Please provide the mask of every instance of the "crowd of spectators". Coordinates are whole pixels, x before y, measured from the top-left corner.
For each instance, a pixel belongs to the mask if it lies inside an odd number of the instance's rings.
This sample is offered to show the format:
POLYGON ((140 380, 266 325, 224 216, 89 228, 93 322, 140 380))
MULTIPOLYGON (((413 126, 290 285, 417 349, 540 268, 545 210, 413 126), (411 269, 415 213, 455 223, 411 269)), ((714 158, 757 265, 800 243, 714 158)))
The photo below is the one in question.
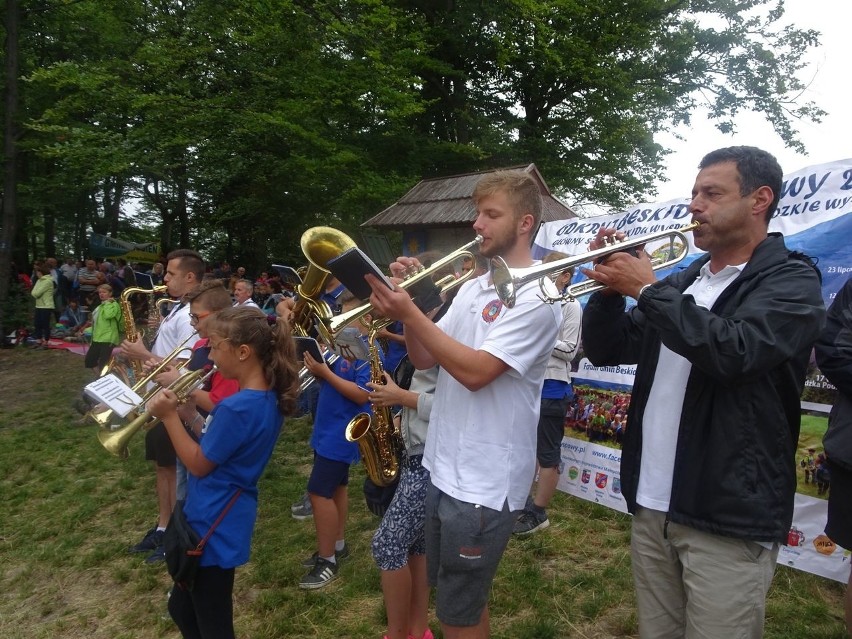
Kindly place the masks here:
MULTIPOLYGON (((31 268, 21 268, 12 262, 10 274, 10 306, 20 310, 7 313, 7 320, 17 325, 6 341, 10 344, 19 343, 33 344, 36 322, 32 292, 39 277, 39 269, 46 269, 52 281, 52 295, 53 303, 49 320, 45 325, 47 299, 43 289, 48 285, 43 282, 39 291, 39 345, 46 345, 45 330, 54 338, 84 339, 82 329, 90 324, 91 314, 100 302, 97 288, 103 284, 110 284, 115 299, 120 299, 125 288, 138 286, 144 288, 163 285, 165 270, 163 262, 151 264, 130 263, 122 257, 105 259, 88 258, 82 261, 67 256, 61 264, 56 258, 51 257, 34 261, 31 268)), ((251 300, 266 313, 272 315, 281 301, 294 295, 295 282, 287 279, 282 280, 281 275, 273 269, 261 271, 256 278, 250 277, 245 267, 240 266, 233 270, 226 261, 209 270, 205 278, 221 279, 232 296, 237 282, 246 280, 251 288, 251 300)), ((147 314, 134 303, 134 316, 143 317, 147 314)), ((148 302, 142 295, 138 303, 143 304, 148 302)))
POLYGON ((626 393, 577 387, 566 417, 566 426, 576 434, 584 434, 590 442, 608 442, 620 445, 627 427, 627 412, 630 400, 630 394, 626 393))

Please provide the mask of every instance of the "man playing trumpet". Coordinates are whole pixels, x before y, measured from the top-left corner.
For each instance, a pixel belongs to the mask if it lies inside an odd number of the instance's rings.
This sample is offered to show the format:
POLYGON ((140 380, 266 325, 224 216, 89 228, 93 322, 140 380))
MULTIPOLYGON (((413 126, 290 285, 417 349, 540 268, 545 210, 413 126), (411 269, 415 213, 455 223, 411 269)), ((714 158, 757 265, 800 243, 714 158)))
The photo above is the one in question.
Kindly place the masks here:
MULTIPOLYGON (((585 274, 610 288, 593 294, 583 314, 584 352, 595 365, 637 364, 621 463, 621 489, 632 517, 631 553, 641 637, 762 637, 765 597, 771 582, 780 542, 784 542, 791 524, 796 483, 795 455, 800 424, 800 399, 811 349, 825 320, 818 272, 808 257, 788 251, 780 234, 767 232, 782 186, 782 170, 772 155, 753 147, 729 147, 704 156, 692 192, 690 212, 699 226, 694 232, 695 246, 708 252, 685 269, 657 282, 647 255, 615 254, 585 274), (637 299, 637 307, 625 312, 626 295, 637 299)), ((590 249, 603 248, 611 229, 599 232, 590 249)))
MULTIPOLYGON (((545 368, 557 334, 559 307, 541 304, 533 287, 523 288, 513 309, 502 304, 487 274, 463 283, 449 311, 436 325, 417 308, 407 292, 396 285, 392 291, 371 276, 366 276, 374 291, 370 299, 378 314, 402 321, 407 349, 412 363, 419 369, 440 366, 423 463, 432 475, 426 503, 426 546, 429 581, 437 587, 436 612, 446 639, 485 638, 489 635, 488 593, 500 559, 510 537, 517 514, 524 507, 534 474, 539 403, 545 368)), ((484 238, 479 249, 485 257, 501 255, 511 268, 531 265, 530 246, 542 212, 539 186, 530 175, 521 171, 498 171, 482 178, 472 194, 477 214, 473 229, 484 238)), ((401 258, 390 266, 395 278, 420 265, 414 258, 401 258)))

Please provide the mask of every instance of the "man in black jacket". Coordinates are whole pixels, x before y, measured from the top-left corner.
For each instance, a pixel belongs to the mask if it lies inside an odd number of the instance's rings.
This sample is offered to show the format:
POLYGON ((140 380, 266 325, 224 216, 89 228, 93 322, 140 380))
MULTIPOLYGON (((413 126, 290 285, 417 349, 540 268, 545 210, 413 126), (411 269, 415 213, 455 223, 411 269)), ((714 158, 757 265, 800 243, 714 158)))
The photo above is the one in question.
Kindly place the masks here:
MULTIPOLYGON (((828 520, 825 530, 830 539, 845 549, 852 549, 852 279, 848 279, 828 309, 826 327, 815 346, 816 360, 822 373, 838 390, 829 418, 829 426, 823 440, 832 480, 828 498, 828 520)), ((846 592, 845 613, 847 632, 852 633, 852 573, 846 592)))
MULTIPOLYGON (((808 258, 788 251, 780 234, 768 234, 768 224, 782 191, 782 170, 773 156, 754 147, 729 147, 704 156, 692 192, 691 215, 700 225, 694 232, 695 246, 708 252, 685 269, 657 282, 647 255, 614 254, 586 274, 609 287, 591 297, 583 316, 584 348, 594 365, 637 364, 621 466, 621 488, 633 517, 631 551, 641 637, 762 637, 765 599, 773 574, 778 550, 791 525, 796 481, 795 455, 800 424, 800 399, 810 352, 826 318, 818 273, 808 258), (637 299, 637 306, 625 313, 625 294, 637 299)), ((590 248, 602 248, 607 235, 621 237, 611 229, 600 231, 590 248)))

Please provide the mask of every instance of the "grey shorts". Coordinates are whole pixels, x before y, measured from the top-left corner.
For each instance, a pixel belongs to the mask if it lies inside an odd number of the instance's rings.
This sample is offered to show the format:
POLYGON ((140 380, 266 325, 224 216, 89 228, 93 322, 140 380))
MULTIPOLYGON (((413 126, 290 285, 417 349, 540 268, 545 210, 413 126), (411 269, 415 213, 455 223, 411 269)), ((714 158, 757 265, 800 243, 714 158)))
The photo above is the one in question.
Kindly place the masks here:
POLYGON ((561 445, 564 433, 566 415, 570 402, 570 398, 566 397, 562 399, 541 399, 540 414, 537 431, 537 461, 542 468, 559 468, 561 464, 561 445))
POLYGON ((517 513, 509 510, 506 503, 501 511, 458 500, 442 492, 430 484, 426 499, 426 548, 428 573, 430 584, 437 587, 436 614, 441 623, 453 626, 474 626, 479 622, 488 600, 492 583, 500 560, 510 538, 517 513))

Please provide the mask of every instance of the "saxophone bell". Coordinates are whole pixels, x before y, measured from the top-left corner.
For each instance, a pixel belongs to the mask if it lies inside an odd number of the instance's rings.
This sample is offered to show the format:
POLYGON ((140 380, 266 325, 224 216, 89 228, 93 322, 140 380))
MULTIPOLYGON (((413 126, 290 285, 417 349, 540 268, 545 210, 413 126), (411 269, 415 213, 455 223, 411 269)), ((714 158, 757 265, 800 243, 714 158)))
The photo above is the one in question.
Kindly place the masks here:
MULTIPOLYGON (((372 405, 373 416, 366 412, 359 413, 348 423, 345 433, 346 439, 351 442, 357 442, 367 475, 374 484, 381 487, 389 486, 398 478, 400 470, 399 458, 403 445, 401 434, 398 428, 394 425, 389 408, 372 405)), ((371 327, 368 338, 369 348, 369 361, 371 373, 371 383, 379 385, 385 384, 384 372, 376 336, 380 325, 374 323, 371 327)))

